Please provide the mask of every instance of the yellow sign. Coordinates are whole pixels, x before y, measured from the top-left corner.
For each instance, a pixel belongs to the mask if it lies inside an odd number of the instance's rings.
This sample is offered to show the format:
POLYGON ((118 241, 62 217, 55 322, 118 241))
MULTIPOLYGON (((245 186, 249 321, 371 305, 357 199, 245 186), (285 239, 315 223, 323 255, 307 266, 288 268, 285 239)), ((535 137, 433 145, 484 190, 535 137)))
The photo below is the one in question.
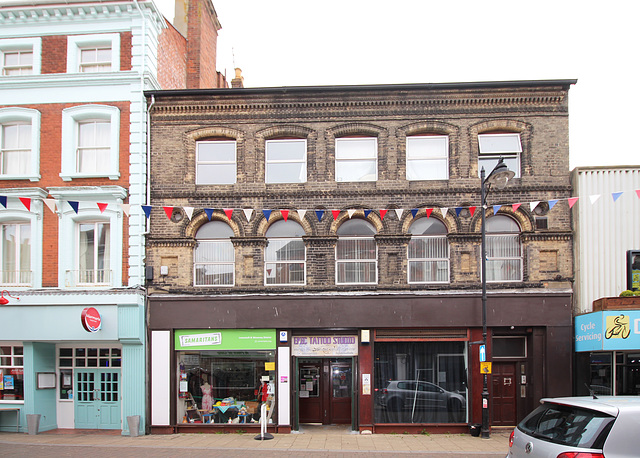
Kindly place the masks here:
POLYGON ((484 374, 491 374, 492 372, 492 363, 490 362, 481 362, 481 373, 484 374))
POLYGON ((629 337, 631 329, 630 316, 622 314, 618 316, 606 316, 606 328, 605 339, 617 338, 625 339, 629 337))
POLYGON ((275 371, 275 362, 265 362, 265 370, 268 371, 275 371))

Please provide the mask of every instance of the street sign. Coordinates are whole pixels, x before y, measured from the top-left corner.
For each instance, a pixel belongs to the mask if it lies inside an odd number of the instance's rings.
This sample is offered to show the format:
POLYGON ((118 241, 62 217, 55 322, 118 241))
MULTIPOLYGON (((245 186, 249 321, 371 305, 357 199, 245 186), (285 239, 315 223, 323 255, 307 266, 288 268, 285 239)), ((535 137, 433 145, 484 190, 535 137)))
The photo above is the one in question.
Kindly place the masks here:
POLYGON ((486 347, 484 344, 479 346, 479 361, 481 362, 485 362, 486 360, 486 347))
POLYGON ((481 369, 481 373, 484 374, 491 374, 492 372, 492 363, 490 362, 482 362, 480 363, 481 369))

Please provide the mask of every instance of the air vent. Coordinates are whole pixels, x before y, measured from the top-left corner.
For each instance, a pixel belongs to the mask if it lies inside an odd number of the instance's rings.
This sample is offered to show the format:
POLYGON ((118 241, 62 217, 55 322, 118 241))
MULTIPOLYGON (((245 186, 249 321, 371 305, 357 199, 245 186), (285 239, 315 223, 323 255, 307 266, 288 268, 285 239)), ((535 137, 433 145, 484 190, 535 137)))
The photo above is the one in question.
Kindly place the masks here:
POLYGON ((540 230, 541 229, 548 229, 548 218, 546 217, 536 217, 535 219, 535 223, 536 229, 540 230))

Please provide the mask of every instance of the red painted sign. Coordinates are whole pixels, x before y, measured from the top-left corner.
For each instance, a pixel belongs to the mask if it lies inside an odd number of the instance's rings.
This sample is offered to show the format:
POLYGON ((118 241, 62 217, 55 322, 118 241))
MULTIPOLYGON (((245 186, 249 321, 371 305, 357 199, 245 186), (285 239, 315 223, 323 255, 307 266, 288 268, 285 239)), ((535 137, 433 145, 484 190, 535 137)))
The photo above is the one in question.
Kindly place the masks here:
POLYGON ((81 316, 81 321, 83 326, 86 331, 91 332, 96 332, 100 330, 101 326, 101 316, 97 309, 93 307, 88 307, 83 309, 81 316))

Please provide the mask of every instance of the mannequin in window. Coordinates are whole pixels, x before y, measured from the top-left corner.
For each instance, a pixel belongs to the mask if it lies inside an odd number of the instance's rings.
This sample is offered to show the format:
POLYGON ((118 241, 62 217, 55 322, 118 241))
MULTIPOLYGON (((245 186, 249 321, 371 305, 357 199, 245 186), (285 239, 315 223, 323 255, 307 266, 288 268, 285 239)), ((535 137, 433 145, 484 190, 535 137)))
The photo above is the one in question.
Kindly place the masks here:
POLYGON ((212 411, 213 401, 212 393, 213 389, 208 383, 206 375, 202 377, 204 382, 201 387, 202 395, 203 393, 202 400, 202 409, 206 411, 212 411))

